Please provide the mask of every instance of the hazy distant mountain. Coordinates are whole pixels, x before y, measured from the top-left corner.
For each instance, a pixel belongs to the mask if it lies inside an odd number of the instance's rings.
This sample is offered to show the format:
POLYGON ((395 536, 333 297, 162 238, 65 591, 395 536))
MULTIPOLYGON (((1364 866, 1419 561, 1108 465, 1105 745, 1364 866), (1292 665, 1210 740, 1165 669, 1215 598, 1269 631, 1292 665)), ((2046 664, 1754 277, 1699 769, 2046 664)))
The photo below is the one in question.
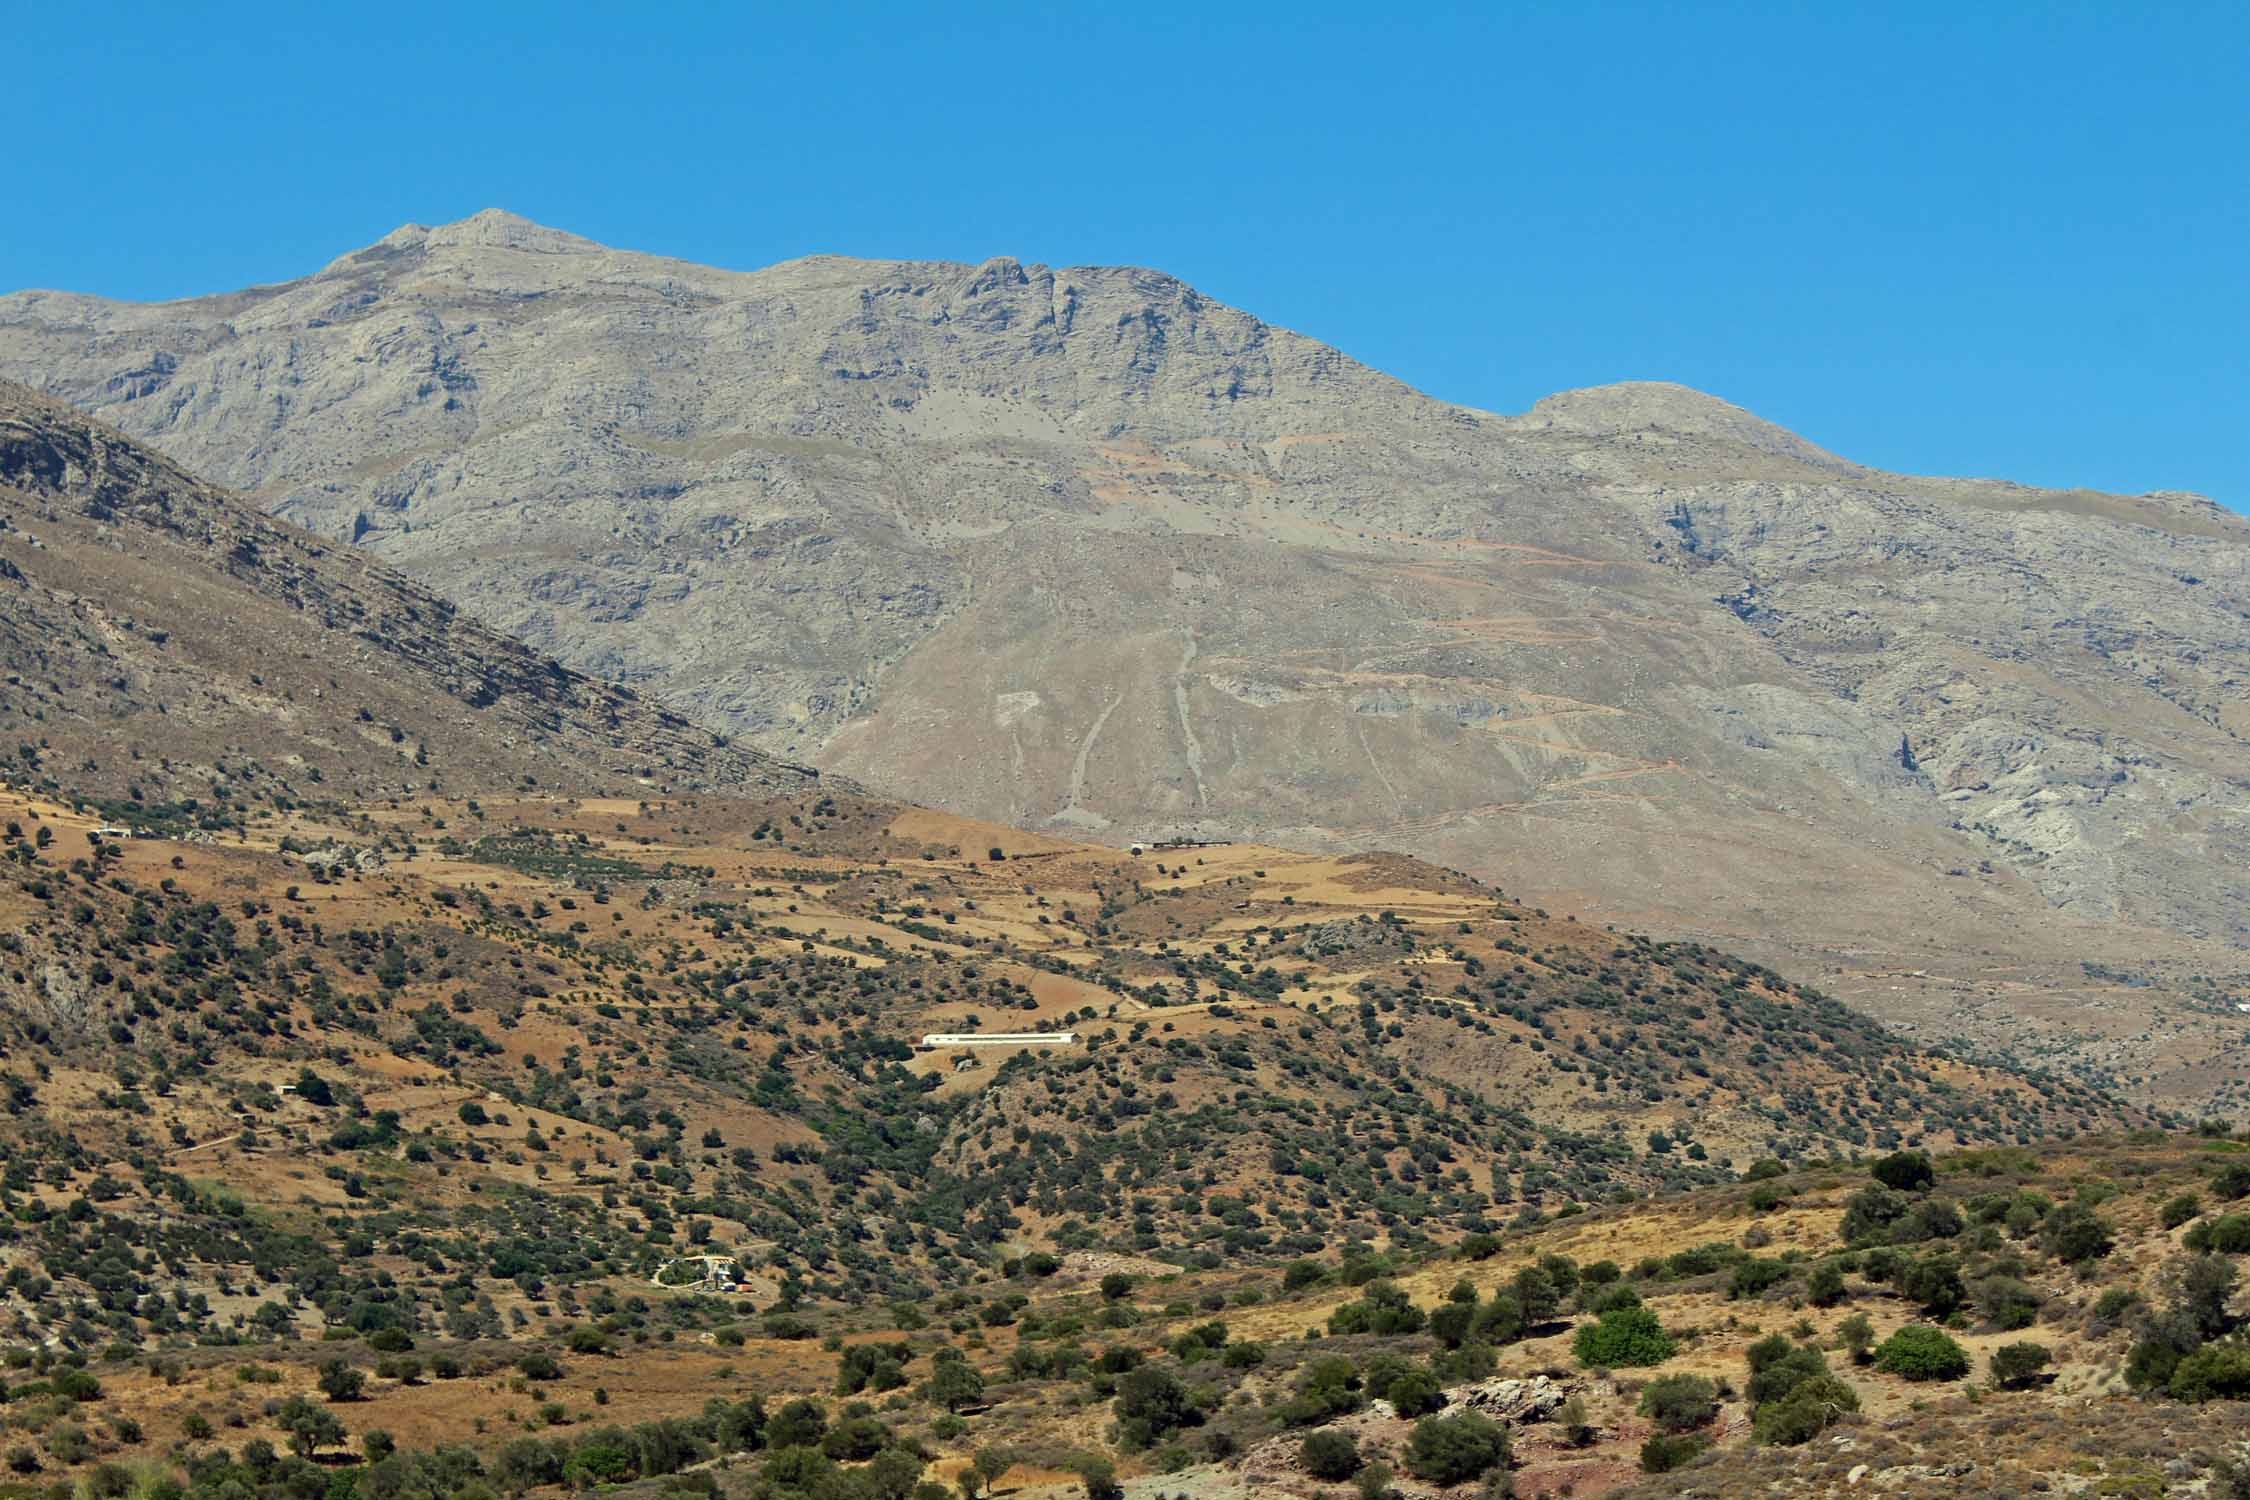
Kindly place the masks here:
POLYGON ((148 307, 40 291, 0 298, 0 371, 76 402, 314 531, 355 540, 486 620, 579 669, 645 688, 696 716, 907 797, 986 817, 1114 840, 1171 832, 1416 851, 1567 910, 1743 946, 1897 1017, 2118 1066, 2203 1102, 2230 1076, 2250 893, 2250 524, 2192 495, 2117 496, 1885 474, 1847 462, 1724 402, 1673 385, 1622 385, 1564 394, 1513 417, 1454 407, 1148 270, 805 259, 747 275, 629 254, 490 211, 449 227, 409 226, 299 282, 148 307))

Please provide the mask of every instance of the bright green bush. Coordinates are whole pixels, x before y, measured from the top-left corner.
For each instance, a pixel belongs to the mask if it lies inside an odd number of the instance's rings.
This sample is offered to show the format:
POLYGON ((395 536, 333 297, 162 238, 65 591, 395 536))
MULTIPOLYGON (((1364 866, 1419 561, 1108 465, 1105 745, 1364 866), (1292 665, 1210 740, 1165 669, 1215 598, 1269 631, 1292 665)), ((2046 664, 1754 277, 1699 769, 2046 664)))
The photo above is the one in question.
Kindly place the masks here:
POLYGON ((2250 1251, 2250 1214, 2237 1213, 2219 1216, 2195 1224, 2184 1237, 2185 1246, 2193 1251, 2235 1254, 2250 1251))
POLYGON ((1970 1362, 1961 1345, 1934 1326, 1917 1324, 1903 1327, 1882 1343, 1877 1350, 1877 1368, 1912 1381, 1924 1381, 1956 1379, 1968 1373, 1970 1362))
POLYGON ((1655 1313, 1644 1306, 1617 1307, 1604 1314, 1597 1323, 1580 1326, 1572 1346, 1577 1360, 1588 1368, 1612 1369, 1656 1365, 1672 1357, 1677 1343, 1666 1333, 1655 1313))
POLYGON ((2207 1344, 2182 1358, 2172 1373, 2168 1388, 2174 1398, 2189 1402, 2200 1402, 2218 1399, 2250 1399, 2250 1344, 2232 1342, 2207 1344))

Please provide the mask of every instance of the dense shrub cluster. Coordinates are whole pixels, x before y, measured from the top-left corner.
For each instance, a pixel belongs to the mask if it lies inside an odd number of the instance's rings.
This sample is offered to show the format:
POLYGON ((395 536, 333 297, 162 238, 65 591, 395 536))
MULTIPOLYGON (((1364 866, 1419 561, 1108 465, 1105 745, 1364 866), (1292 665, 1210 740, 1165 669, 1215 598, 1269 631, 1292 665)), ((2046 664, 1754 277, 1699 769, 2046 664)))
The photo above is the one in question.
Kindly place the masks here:
POLYGON ((1746 1355, 1751 1373, 1746 1393, 1752 1406, 1754 1435, 1759 1443, 1781 1446, 1803 1444, 1843 1417, 1859 1410, 1858 1392, 1830 1372, 1825 1358, 1818 1350, 1794 1344, 1777 1333, 1751 1346, 1746 1355))

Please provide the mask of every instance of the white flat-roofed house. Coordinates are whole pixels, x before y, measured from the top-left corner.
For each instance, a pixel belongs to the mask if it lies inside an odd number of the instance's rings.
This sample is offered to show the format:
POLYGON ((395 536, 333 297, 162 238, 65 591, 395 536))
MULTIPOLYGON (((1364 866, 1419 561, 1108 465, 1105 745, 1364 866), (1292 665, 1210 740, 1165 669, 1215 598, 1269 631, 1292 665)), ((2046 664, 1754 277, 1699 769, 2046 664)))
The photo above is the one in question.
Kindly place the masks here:
POLYGON ((1065 1046, 1077 1044, 1079 1038, 1075 1032, 1052 1032, 1048 1033, 934 1033, 924 1035, 917 1044, 918 1050, 932 1050, 957 1046, 1065 1046))

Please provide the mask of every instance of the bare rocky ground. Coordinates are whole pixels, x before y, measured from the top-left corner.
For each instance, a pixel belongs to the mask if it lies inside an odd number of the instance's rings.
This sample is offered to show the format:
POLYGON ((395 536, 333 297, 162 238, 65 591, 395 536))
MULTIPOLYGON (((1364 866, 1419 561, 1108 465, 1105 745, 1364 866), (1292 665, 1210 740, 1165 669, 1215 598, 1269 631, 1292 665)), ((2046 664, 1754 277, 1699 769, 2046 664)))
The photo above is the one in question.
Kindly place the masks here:
MULTIPOLYGON (((0 382, 0 734, 6 736, 7 777, 27 786, 66 777, 76 792, 138 806, 224 815, 236 797, 387 796, 448 786, 463 792, 552 787, 636 792, 673 786, 748 792, 803 789, 818 774, 745 748, 616 686, 573 673, 476 621, 368 555, 267 517, 97 421, 21 387, 0 382)), ((307 859, 336 869, 380 867, 380 854, 342 844, 307 859)))
POLYGON ((2031 1053, 2196 1109, 2242 1102, 2250 863, 2250 524, 2193 495, 2120 496, 1888 474, 1846 461, 1708 395, 1649 383, 1566 393, 1512 416, 1453 407, 1150 270, 805 259, 745 275, 616 250, 492 211, 451 226, 410 226, 299 281, 155 307, 40 291, 0 298, 0 371, 83 405, 289 519, 372 550, 497 628, 774 751, 950 811, 1115 842, 1183 831, 1324 849, 1402 848, 1497 881, 1556 910, 1743 948, 1918 1030, 2031 1053))

